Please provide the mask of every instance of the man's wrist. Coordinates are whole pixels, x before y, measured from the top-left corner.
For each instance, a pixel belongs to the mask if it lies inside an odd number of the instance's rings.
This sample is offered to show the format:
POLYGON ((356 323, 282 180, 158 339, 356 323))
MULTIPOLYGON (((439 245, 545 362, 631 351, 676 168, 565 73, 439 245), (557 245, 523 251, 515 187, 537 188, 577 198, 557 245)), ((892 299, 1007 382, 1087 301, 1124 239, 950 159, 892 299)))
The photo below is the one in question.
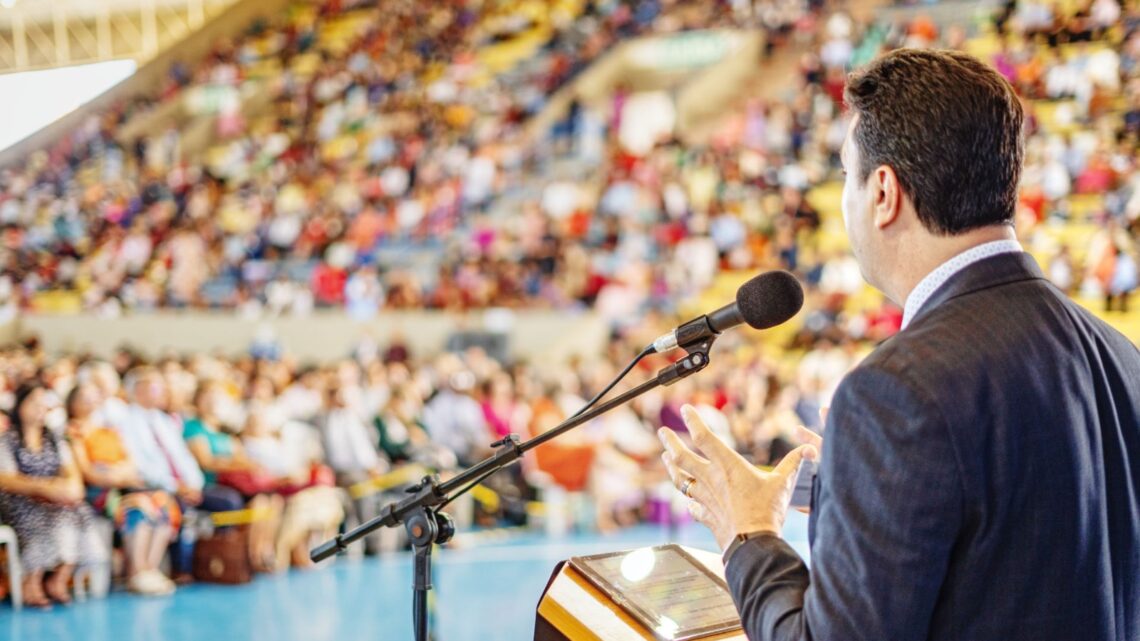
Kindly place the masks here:
POLYGON ((722 558, 722 562, 727 565, 732 556, 743 544, 752 539, 764 536, 770 536, 779 537, 779 533, 773 529, 765 528, 748 532, 736 534, 730 541, 723 553, 722 558))

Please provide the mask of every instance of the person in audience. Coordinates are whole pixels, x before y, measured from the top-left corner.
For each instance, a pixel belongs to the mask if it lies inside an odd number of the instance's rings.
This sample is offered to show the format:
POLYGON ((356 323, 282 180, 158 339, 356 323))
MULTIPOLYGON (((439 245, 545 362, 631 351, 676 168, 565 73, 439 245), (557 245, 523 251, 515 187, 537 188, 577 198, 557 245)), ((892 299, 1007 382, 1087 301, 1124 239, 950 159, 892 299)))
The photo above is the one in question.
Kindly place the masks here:
POLYGON ((379 435, 379 445, 384 454, 393 462, 411 461, 439 471, 456 469, 458 462, 455 454, 440 444, 433 442, 422 425, 423 402, 412 383, 404 382, 394 388, 388 401, 374 419, 374 425, 379 435))
POLYGON ((118 432, 101 423, 100 407, 105 407, 99 388, 91 381, 75 386, 67 397, 68 433, 76 463, 86 485, 88 502, 95 508, 112 519, 122 537, 128 576, 128 588, 133 592, 146 595, 165 595, 173 592, 176 586, 159 569, 163 557, 179 531, 181 520, 181 511, 175 498, 169 492, 149 489, 129 455, 118 432))
POLYGON ((128 405, 123 396, 122 382, 120 375, 110 363, 103 361, 93 361, 83 365, 79 371, 79 382, 85 382, 89 381, 97 387, 100 393, 102 400, 100 407, 96 409, 97 414, 96 421, 104 425, 116 425, 123 421, 127 415, 128 405))
POLYGON ((1114 263, 1112 276, 1107 288, 1105 306, 1105 311, 1112 311, 1114 307, 1123 313, 1127 313, 1129 298, 1134 290, 1140 285, 1140 275, 1138 275, 1137 259, 1133 248, 1126 236, 1116 244, 1115 251, 1116 255, 1114 263), (1118 301, 1118 305, 1114 306, 1114 301, 1118 301))
POLYGON ((490 453, 490 444, 494 439, 487 427, 482 406, 471 396, 475 383, 475 376, 459 362, 452 363, 453 359, 449 357, 443 361, 444 366, 442 374, 446 379, 442 387, 428 402, 423 411, 423 419, 425 427, 432 440, 450 450, 457 458, 460 465, 465 467, 474 464, 490 453))
POLYGON ((178 420, 161 409, 166 393, 164 380, 157 371, 148 366, 131 370, 126 376, 126 386, 130 400, 127 413, 123 420, 113 426, 120 434, 144 481, 150 486, 174 493, 183 504, 211 511, 241 508, 240 497, 235 501, 233 492, 215 492, 208 498, 203 492, 205 478, 198 464, 182 439, 182 427, 178 420))
POLYGON ((231 488, 241 493, 253 517, 249 525, 249 551, 251 563, 256 571, 271 572, 277 567, 274 543, 284 504, 283 498, 277 494, 280 479, 268 473, 246 455, 240 439, 222 430, 217 412, 224 392, 217 384, 207 380, 199 386, 194 398, 195 415, 185 419, 183 436, 196 461, 203 471, 206 488, 231 488))
POLYGON ((287 419, 286 411, 282 406, 276 386, 267 371, 262 371, 257 374, 250 383, 245 404, 246 415, 255 411, 265 413, 268 421, 274 424, 281 424, 287 419))
POLYGON ((311 366, 307 366, 298 373, 295 379, 284 390, 279 397, 278 405, 283 415, 288 419, 304 421, 314 421, 323 408, 324 394, 322 387, 322 377, 318 368, 311 366))
MULTIPOLYGON (((372 483, 390 469, 389 461, 378 451, 378 436, 372 427, 351 404, 352 391, 332 384, 327 391, 327 408, 318 420, 317 425, 322 435, 327 463, 335 473, 337 485, 347 490, 351 498, 355 517, 362 523, 376 516, 382 504, 382 493, 372 483)), ((366 537, 365 544, 366 553, 373 554, 379 552, 379 533, 366 537)))
POLYGON ((359 353, 362 350, 355 350, 358 352, 353 358, 365 368, 365 379, 362 388, 361 409, 365 418, 374 417, 380 413, 387 404, 392 394, 392 390, 389 384, 387 369, 383 363, 376 358, 375 350, 371 350, 367 353, 359 353))
MULTIPOLYGON (((544 443, 528 453, 531 482, 541 487, 553 484, 569 492, 578 492, 586 489, 590 479, 590 474, 597 456, 597 442, 586 430, 576 429, 568 432, 561 437, 544 443)), ((558 390, 552 385, 548 385, 545 393, 534 400, 531 407, 530 437, 536 437, 554 428, 564 421, 567 416, 556 401, 558 390)))
POLYGON ((276 535, 274 564, 277 569, 288 567, 309 568, 314 566, 308 554, 313 539, 324 540, 331 538, 344 518, 344 512, 335 488, 335 478, 329 478, 328 468, 313 460, 296 443, 283 438, 279 429, 273 427, 267 413, 261 410, 251 410, 241 438, 250 460, 275 480, 278 489, 286 498, 280 526, 276 535))
POLYGON ((46 425, 49 413, 58 407, 53 394, 37 383, 26 383, 15 392, 7 429, 0 434, 0 519, 15 530, 20 546, 20 561, 25 572, 22 586, 24 602, 33 607, 49 607, 53 601, 63 604, 70 603, 69 584, 76 566, 108 562, 107 550, 95 530, 93 510, 83 502, 84 490, 83 480, 67 442, 53 433, 46 425))
MULTIPOLYGON (((141 366, 127 373, 125 384, 131 402, 123 420, 111 426, 118 431, 131 458, 147 486, 169 492, 177 498, 184 514, 190 509, 200 510, 208 513, 241 510, 244 504, 241 494, 232 488, 216 485, 206 486, 204 474, 182 437, 183 429, 180 420, 161 409, 165 401, 165 385, 163 377, 153 367, 141 366)), ((176 580, 184 580, 190 576, 193 550, 192 537, 187 537, 186 544, 178 546, 172 558, 176 580)))
POLYGON ((515 401, 512 379, 507 372, 497 372, 484 381, 481 390, 481 405, 486 423, 491 429, 493 436, 500 439, 512 433, 520 433, 525 425, 527 417, 515 401))

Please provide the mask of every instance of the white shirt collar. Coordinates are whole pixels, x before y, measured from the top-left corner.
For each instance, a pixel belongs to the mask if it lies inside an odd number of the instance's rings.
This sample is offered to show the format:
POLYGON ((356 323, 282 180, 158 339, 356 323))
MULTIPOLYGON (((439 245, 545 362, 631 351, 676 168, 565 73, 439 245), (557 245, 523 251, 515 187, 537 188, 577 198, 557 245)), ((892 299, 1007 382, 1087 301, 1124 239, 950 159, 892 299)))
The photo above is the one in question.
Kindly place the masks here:
POLYGON ((977 262, 1000 254, 1011 253, 1019 253, 1024 250, 1017 240, 1000 240, 977 245, 955 256, 938 267, 921 280, 908 296, 905 302, 903 319, 901 328, 905 329, 933 294, 953 276, 967 267, 977 262))

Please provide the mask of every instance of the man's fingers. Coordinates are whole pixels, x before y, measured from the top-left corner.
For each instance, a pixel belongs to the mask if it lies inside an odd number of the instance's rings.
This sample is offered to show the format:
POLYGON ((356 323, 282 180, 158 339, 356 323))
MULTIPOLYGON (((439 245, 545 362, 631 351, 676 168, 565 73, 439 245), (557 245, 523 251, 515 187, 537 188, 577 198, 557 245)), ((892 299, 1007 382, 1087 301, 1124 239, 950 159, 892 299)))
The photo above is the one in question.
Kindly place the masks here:
POLYGON ((687 480, 694 479, 690 492, 690 496, 696 496, 697 487, 699 483, 702 487, 711 487, 710 482, 706 479, 709 463, 691 451, 667 428, 661 428, 661 439, 666 445, 666 452, 662 454, 662 459, 675 488, 681 491, 687 480))
POLYGON ((739 456, 732 448, 713 432, 704 422, 697 411, 693 406, 686 404, 681 409, 682 418, 691 435, 693 442, 708 459, 723 463, 727 462, 739 456))
POLYGON ((662 427, 658 431, 658 435, 666 450, 665 456, 672 460, 678 466, 695 474, 697 470, 703 469, 708 465, 709 461, 692 451, 677 435, 672 429, 662 427))
POLYGON ((711 514, 708 509, 699 502, 695 500, 690 500, 688 503, 688 510, 695 520, 711 529, 713 525, 711 518, 711 514))
POLYGON ((818 449, 822 447, 823 439, 819 434, 804 426, 801 425, 796 427, 796 436, 800 443, 812 445, 818 449))
POLYGON ((680 490, 684 482, 689 479, 694 477, 677 466, 670 455, 667 453, 662 455, 662 459, 665 464, 666 470, 675 488, 680 490))
POLYGON ((791 479, 790 483, 794 483, 795 478, 803 459, 818 460, 818 452, 813 445, 801 445, 790 452, 783 458, 773 471, 774 474, 783 479, 788 483, 788 479, 791 479))

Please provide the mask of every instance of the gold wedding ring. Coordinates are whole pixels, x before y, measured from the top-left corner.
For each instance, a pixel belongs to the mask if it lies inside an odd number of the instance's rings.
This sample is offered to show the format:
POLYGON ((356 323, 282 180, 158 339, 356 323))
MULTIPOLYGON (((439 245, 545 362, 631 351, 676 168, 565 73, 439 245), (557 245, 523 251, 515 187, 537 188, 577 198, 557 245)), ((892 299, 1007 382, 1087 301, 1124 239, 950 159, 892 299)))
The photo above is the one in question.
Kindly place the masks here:
POLYGON ((693 498, 690 492, 692 487, 696 482, 696 478, 690 477, 683 483, 680 489, 681 493, 688 498, 693 498))

